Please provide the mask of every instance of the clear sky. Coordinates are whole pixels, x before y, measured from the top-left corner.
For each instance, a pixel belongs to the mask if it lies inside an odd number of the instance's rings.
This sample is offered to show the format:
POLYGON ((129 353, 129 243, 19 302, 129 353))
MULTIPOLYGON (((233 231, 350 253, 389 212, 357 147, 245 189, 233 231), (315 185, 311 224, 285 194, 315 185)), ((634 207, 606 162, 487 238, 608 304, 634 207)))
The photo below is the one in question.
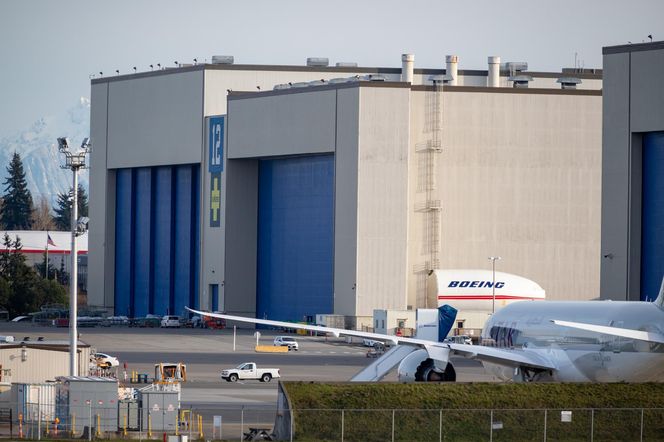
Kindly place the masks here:
POLYGON ((77 1, 1 0, 0 8, 0 138, 22 129, 41 116, 57 115, 75 104, 80 96, 90 97, 90 74, 114 75, 117 68, 123 73, 149 70, 149 64, 174 65, 174 61, 210 60, 212 55, 234 55, 236 63, 259 64, 304 64, 307 57, 328 57, 331 63, 353 60, 363 66, 399 67, 401 53, 415 53, 415 67, 443 67, 445 54, 458 54, 460 69, 485 69, 487 55, 500 55, 503 61, 527 61, 533 71, 560 71, 561 67, 574 67, 575 53, 584 67, 602 67, 601 47, 646 41, 649 33, 657 40, 664 40, 664 0, 488 1, 373 0, 295 1, 284 0, 202 1, 141 0, 77 1))

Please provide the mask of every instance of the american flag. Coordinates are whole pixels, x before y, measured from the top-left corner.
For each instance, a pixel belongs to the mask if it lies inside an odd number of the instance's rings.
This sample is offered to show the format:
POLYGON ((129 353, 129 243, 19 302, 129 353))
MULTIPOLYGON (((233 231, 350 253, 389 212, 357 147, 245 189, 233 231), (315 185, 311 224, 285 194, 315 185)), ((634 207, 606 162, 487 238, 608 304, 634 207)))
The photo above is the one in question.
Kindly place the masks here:
POLYGON ((51 235, 47 233, 47 244, 55 247, 56 245, 50 236, 51 235))

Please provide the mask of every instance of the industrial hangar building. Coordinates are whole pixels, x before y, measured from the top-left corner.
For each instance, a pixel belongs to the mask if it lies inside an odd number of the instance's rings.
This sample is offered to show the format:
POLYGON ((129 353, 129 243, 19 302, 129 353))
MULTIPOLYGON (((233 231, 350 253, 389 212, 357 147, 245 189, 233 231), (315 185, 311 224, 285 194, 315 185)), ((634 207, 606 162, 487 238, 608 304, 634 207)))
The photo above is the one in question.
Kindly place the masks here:
POLYGON ((652 300, 657 297, 664 274, 664 41, 650 43, 605 47, 603 61, 606 77, 603 108, 602 229, 601 293, 603 298, 618 300, 652 300))
POLYGON ((403 55, 401 68, 361 68, 344 63, 332 68, 316 59, 308 66, 271 66, 207 64, 92 80, 91 136, 94 143, 91 161, 89 263, 90 303, 111 308, 119 315, 182 314, 184 305, 272 319, 301 320, 319 314, 344 315, 351 326, 370 323, 373 310, 429 307, 426 294, 427 276, 435 269, 491 268, 488 255, 502 255, 498 268, 539 282, 550 299, 590 299, 599 296, 602 80, 600 72, 565 70, 561 73, 527 72, 524 63, 500 64, 499 57, 490 57, 487 71, 458 71, 456 56, 448 56, 446 69, 414 69, 414 56, 403 55))

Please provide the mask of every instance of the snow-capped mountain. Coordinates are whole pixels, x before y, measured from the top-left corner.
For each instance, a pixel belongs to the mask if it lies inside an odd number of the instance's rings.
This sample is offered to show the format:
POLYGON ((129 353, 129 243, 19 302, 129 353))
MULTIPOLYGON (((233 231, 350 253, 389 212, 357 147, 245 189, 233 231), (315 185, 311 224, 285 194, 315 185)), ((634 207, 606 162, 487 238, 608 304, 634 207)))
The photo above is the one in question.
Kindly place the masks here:
MULTIPOLYGON (((17 133, 0 139, 0 184, 7 179, 7 168, 14 152, 18 152, 21 156, 29 188, 36 203, 41 195, 46 197, 52 207, 55 202, 59 193, 68 191, 72 184, 72 172, 68 169, 63 169, 59 166, 64 163, 64 155, 57 150, 57 138, 64 136, 69 137, 71 149, 77 150, 84 138, 89 136, 90 102, 89 98, 81 97, 76 105, 72 107, 62 115, 43 117, 34 122, 30 127, 17 133)), ((79 183, 88 191, 89 174, 87 170, 83 170, 79 175, 79 183)), ((0 186, 0 194, 4 193, 4 186, 0 186)))

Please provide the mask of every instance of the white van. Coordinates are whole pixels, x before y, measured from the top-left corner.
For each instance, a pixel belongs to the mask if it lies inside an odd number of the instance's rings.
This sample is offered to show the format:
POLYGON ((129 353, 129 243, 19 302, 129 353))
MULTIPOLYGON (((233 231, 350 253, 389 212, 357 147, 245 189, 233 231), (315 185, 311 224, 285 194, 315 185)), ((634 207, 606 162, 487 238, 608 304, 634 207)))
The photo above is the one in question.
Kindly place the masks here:
POLYGON ((179 328, 181 325, 179 316, 169 315, 165 315, 162 319, 160 324, 162 328, 173 327, 179 328))

